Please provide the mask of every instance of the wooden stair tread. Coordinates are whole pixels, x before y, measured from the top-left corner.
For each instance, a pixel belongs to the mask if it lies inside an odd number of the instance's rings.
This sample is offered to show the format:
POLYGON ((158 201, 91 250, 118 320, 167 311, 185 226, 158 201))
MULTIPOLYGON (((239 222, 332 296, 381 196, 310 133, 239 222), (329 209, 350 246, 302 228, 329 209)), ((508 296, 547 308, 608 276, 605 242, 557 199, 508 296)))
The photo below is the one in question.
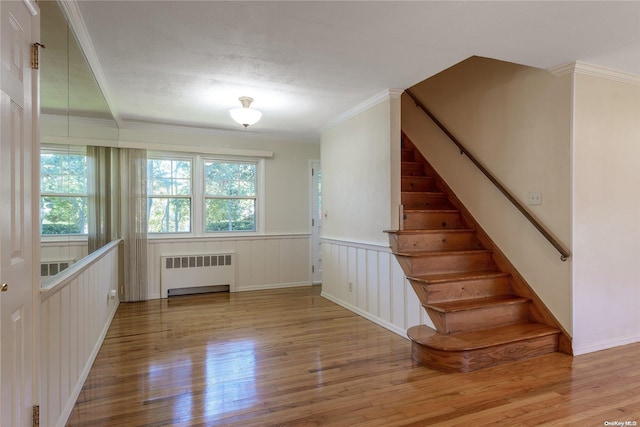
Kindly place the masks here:
POLYGON ((401 178, 409 180, 434 180, 434 178, 430 176, 423 176, 405 175, 401 175, 401 178))
POLYGON ((464 281, 481 279, 506 277, 511 274, 497 270, 481 270, 479 271, 460 272, 454 273, 440 274, 426 275, 411 277, 409 279, 427 284, 433 284, 464 281))
POLYGON ((512 276, 512 268, 503 260, 499 249, 493 250, 494 246, 452 191, 403 132, 400 181, 401 205, 400 230, 387 230, 391 250, 436 329, 423 325, 410 328, 406 333, 412 341, 412 358, 425 366, 442 371, 465 372, 502 363, 557 351, 563 344, 564 334, 561 327, 551 327, 537 321, 554 324, 537 311, 539 302, 533 295, 517 287, 519 276, 512 276))
POLYGON ((515 295, 499 295, 497 296, 485 297, 481 298, 467 299, 428 304, 424 307, 427 307, 438 312, 449 313, 476 309, 500 305, 519 304, 530 301, 526 298, 515 295))
POLYGON ((403 191, 402 190, 401 195, 421 195, 426 196, 441 197, 445 197, 445 193, 438 191, 403 191))
POLYGON ((400 235, 428 234, 447 233, 445 234, 466 233, 475 233, 475 229, 466 228, 444 229, 435 229, 415 229, 393 230, 384 230, 385 233, 390 233, 400 235))
POLYGON ((425 347, 437 350, 454 352, 463 351, 470 351, 527 340, 561 333, 558 329, 538 323, 520 323, 487 329, 468 332, 461 332, 449 335, 440 334, 435 330, 425 325, 415 326, 406 331, 411 340, 425 347))
POLYGON ((427 209, 407 208, 402 209, 405 213, 409 212, 414 213, 459 213, 459 210, 450 208, 436 209, 427 209))
POLYGON ((492 253, 487 249, 481 248, 479 249, 467 249, 459 250, 461 249, 443 250, 426 251, 424 250, 414 251, 394 252, 394 255, 399 256, 413 257, 432 256, 460 255, 469 254, 492 253))

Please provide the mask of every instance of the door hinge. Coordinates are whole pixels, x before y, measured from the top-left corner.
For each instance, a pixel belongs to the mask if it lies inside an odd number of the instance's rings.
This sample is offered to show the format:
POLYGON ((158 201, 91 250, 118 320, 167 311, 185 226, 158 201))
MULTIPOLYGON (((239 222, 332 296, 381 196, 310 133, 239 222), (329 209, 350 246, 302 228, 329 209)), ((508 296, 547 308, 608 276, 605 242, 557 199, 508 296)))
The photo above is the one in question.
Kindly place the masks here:
POLYGON ((312 265, 312 273, 315 273, 315 267, 316 266, 312 265))
POLYGON ((312 227, 315 226, 315 219, 312 218, 312 227))
POLYGON ((314 176, 314 170, 312 167, 312 176, 314 176))
POLYGON ((32 425, 33 427, 37 427, 40 425, 39 420, 39 405, 35 405, 33 406, 32 417, 32 425))
POLYGON ((46 48, 43 44, 37 42, 32 44, 31 49, 31 65, 32 69, 39 69, 39 47, 46 48))

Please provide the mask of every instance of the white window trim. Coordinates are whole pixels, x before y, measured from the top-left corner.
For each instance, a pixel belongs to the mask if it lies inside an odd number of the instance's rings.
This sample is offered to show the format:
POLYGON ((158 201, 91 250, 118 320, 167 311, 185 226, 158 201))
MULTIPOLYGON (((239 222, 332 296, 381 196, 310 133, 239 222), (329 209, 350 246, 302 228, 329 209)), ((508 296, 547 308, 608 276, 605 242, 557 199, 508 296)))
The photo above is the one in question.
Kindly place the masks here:
POLYGON ((190 159, 192 163, 191 226, 191 232, 171 233, 147 233, 148 240, 209 238, 220 238, 265 235, 265 195, 266 191, 265 178, 265 158, 257 157, 246 157, 230 156, 202 153, 192 153, 165 151, 148 151, 147 159, 161 159, 165 160, 190 159), (204 164, 205 160, 214 161, 248 163, 255 163, 257 168, 256 175, 256 231, 209 232, 205 232, 204 203, 205 198, 204 191, 204 164))
MULTIPOLYGON (((45 153, 60 154, 66 154, 83 155, 86 157, 86 145, 70 145, 47 143, 42 143, 40 146, 39 154, 45 153)), ((88 234, 67 234, 41 235, 41 229, 37 231, 40 235, 41 243, 75 242, 88 242, 88 234)), ((44 195, 55 196, 74 196, 73 194, 61 193, 44 193, 44 195)), ((39 200, 41 201, 43 194, 41 190, 42 178, 38 172, 38 175, 40 180, 39 189, 39 200)), ((88 192, 87 193, 78 195, 80 196, 89 197, 88 192)), ((39 208, 38 214, 43 215, 39 208)), ((39 168, 40 166, 40 162, 38 162, 39 168)))
MULTIPOLYGON (((155 197, 160 198, 190 198, 190 207, 191 211, 190 220, 190 232, 163 232, 159 233, 151 232, 147 232, 147 238, 153 238, 156 236, 175 236, 192 237, 197 235, 194 231, 196 227, 194 219, 195 199, 196 189, 194 185, 195 177, 196 160, 195 155, 191 154, 170 152, 148 152, 147 156, 147 160, 187 160, 191 162, 191 192, 190 196, 154 196, 147 193, 147 198, 151 198, 155 197)), ((147 176, 147 186, 148 184, 149 176, 147 176)))

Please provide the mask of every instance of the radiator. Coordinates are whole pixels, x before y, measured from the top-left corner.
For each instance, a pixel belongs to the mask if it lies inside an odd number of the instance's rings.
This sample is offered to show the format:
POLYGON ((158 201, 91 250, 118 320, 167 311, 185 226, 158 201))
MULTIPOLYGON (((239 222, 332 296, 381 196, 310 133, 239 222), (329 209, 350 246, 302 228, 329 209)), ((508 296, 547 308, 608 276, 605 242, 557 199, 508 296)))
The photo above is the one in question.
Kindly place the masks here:
POLYGON ((177 295, 222 291, 233 291, 235 287, 235 255, 231 253, 218 253, 220 254, 176 255, 161 256, 161 292, 162 298, 177 295))
POLYGON ((60 272, 64 270, 74 263, 76 262, 75 258, 70 260, 50 261, 41 261, 41 277, 48 277, 56 275, 60 272))

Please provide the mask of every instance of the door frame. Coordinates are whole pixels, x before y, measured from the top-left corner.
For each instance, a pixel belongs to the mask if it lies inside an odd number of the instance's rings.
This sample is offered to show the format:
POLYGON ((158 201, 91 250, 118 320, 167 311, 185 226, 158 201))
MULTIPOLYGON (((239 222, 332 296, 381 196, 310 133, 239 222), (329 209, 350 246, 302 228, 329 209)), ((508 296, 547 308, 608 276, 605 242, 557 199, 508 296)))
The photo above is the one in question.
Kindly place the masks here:
POLYGON ((322 270, 315 271, 315 249, 321 242, 321 237, 319 231, 318 224, 322 224, 322 216, 318 209, 316 209, 316 205, 319 195, 317 179, 314 173, 315 170, 321 170, 321 160, 311 159, 309 162, 309 193, 310 197, 309 202, 309 213, 310 245, 310 252, 309 256, 310 262, 310 283, 313 285, 322 283, 322 270))

